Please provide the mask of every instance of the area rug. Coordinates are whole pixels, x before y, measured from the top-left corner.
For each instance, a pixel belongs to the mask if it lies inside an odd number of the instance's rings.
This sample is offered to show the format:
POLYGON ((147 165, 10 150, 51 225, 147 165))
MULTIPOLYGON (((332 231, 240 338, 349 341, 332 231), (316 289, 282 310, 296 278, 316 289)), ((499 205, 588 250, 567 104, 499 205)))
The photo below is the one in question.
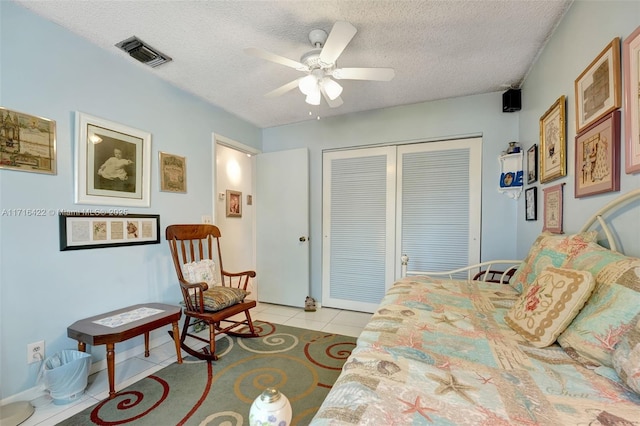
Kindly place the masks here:
POLYGON ((219 361, 209 362, 186 356, 182 365, 175 363, 118 392, 114 399, 103 401, 58 424, 63 425, 122 425, 127 424, 160 426, 169 425, 222 425, 231 426, 248 425, 249 410, 252 403, 266 388, 274 387, 287 396, 291 404, 293 413, 292 425, 304 425, 309 424, 337 378, 347 358, 355 346, 356 338, 256 321, 260 337, 246 338, 225 337, 216 342, 219 361))

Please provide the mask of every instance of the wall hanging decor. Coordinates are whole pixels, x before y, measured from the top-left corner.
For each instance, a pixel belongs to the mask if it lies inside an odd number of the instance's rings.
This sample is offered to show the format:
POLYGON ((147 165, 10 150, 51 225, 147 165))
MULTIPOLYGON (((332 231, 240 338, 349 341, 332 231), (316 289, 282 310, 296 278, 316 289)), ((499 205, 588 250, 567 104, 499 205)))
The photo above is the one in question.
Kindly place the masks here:
POLYGON ((566 175, 566 113, 565 106, 566 100, 564 95, 555 101, 553 105, 547 110, 540 119, 540 148, 539 152, 540 172, 539 176, 541 184, 557 179, 566 175))
POLYGON ((242 217, 242 192, 230 190, 226 190, 226 217, 242 217))
POLYGON ((120 214, 65 214, 59 216, 60 246, 61 251, 135 245, 160 244, 160 215, 120 214))
POLYGON ((151 138, 150 133, 79 112, 76 112, 75 174, 75 203, 140 207, 150 207, 150 160, 151 138))
POLYGON ((552 233, 559 234, 563 234, 563 189, 564 183, 562 183, 543 189, 544 195, 544 218, 543 231, 548 231, 552 233))
POLYGON ((504 154, 499 157, 500 167, 500 178, 498 191, 505 194, 511 198, 518 199, 523 189, 523 178, 524 174, 523 169, 523 155, 519 148, 517 152, 510 154, 504 154))
POLYGON ((0 168, 23 171, 52 174, 56 174, 56 121, 23 113, 0 107, 0 168))
POLYGON ((616 110, 599 120, 575 137, 575 198, 607 192, 620 190, 620 158, 619 154, 620 148, 620 111, 616 110))
POLYGON ((186 181, 186 158, 164 152, 159 152, 160 190, 166 192, 185 193, 187 192, 186 181))
POLYGON ((577 134, 605 115, 616 109, 620 108, 621 104, 620 51, 620 38, 616 36, 579 76, 575 81, 576 129, 577 134))
POLYGON ((537 221, 537 187, 532 187, 525 190, 525 219, 528 221, 537 221))
POLYGON ((527 150, 527 183, 530 184, 536 182, 538 178, 538 148, 537 144, 535 144, 527 150))
POLYGON ((626 139, 625 148, 625 172, 629 174, 640 172, 640 26, 634 32, 627 37, 624 42, 623 56, 625 87, 625 108, 625 135, 626 139))

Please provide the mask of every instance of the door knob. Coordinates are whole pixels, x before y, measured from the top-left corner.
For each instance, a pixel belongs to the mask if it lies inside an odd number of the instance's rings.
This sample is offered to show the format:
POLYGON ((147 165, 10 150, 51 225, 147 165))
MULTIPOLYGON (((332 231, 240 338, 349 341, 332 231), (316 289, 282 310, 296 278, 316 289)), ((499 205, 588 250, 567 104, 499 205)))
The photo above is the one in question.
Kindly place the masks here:
POLYGON ((299 239, 300 242, 305 242, 307 240, 305 236, 301 236, 299 239))

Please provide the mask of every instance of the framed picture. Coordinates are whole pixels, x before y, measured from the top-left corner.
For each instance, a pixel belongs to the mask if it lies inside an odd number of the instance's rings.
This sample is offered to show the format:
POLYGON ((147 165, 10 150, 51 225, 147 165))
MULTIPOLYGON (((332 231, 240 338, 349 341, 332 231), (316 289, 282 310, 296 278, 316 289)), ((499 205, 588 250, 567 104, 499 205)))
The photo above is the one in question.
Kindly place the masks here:
POLYGON ((577 198, 605 192, 618 191, 620 186, 620 148, 620 111, 616 110, 593 124, 575 137, 575 197, 577 198))
POLYGON ((60 251, 138 245, 160 243, 160 222, 159 215, 150 215, 128 214, 119 215, 115 214, 66 214, 59 216, 60 240, 60 251))
POLYGON ((528 221, 537 221, 537 187, 532 187, 525 190, 525 219, 528 221))
POLYGON ((620 38, 616 36, 579 76, 575 81, 576 127, 577 134, 605 115, 621 106, 620 49, 620 38))
POLYGON ((623 55, 625 87, 625 133, 626 137, 625 150, 625 172, 629 174, 640 172, 640 26, 624 41, 623 55))
POLYGON ((161 191, 181 193, 186 193, 186 159, 183 157, 163 152, 159 152, 160 189, 161 191))
POLYGON ((563 189, 564 183, 562 183, 543 189, 544 195, 544 218, 543 231, 548 231, 552 233, 561 234, 563 233, 563 189))
POLYGON ((242 217, 242 193, 237 191, 230 190, 226 190, 226 217, 242 217))
POLYGON ((23 171, 52 174, 56 174, 56 121, 23 113, 0 107, 0 168, 23 171))
POLYGON ((141 207, 150 207, 150 159, 151 137, 150 133, 82 113, 76 112, 75 177, 75 203, 80 204, 90 204, 141 207))
POLYGON ((557 179, 566 175, 566 123, 565 96, 563 95, 550 107, 540 119, 540 148, 539 152, 540 170, 540 182, 545 183, 557 179))
POLYGON ((536 182, 538 178, 538 147, 536 143, 532 147, 527 150, 527 183, 530 184, 536 182))

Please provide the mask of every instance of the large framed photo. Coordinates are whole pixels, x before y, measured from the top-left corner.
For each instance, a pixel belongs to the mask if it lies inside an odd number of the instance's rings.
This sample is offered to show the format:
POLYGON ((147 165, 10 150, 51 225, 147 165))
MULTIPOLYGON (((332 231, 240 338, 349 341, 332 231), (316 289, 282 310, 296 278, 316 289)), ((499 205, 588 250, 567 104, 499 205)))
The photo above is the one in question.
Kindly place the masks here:
POLYGON ((160 187, 161 191, 181 193, 186 193, 186 159, 183 157, 163 152, 159 152, 160 187))
POLYGON ((540 182, 545 183, 557 179, 566 175, 566 112, 565 107, 566 99, 564 95, 555 101, 553 105, 547 110, 540 119, 540 155, 539 159, 540 165, 540 182))
POLYGON ((537 187, 534 186, 525 190, 525 219, 528 221, 537 221, 537 187))
POLYGON ((238 191, 230 190, 226 190, 226 217, 242 217, 242 193, 238 191))
POLYGON ((543 189, 544 195, 544 210, 543 231, 548 231, 552 233, 561 234, 563 233, 563 189, 564 183, 562 183, 543 189))
POLYGON ((575 197, 578 198, 605 192, 618 191, 620 186, 620 157, 619 153, 620 139, 620 111, 616 110, 604 117, 575 137, 575 197))
POLYGON ((616 36, 579 76, 575 81, 576 127, 576 133, 580 133, 590 125, 612 111, 619 108, 621 104, 620 52, 620 38, 616 36))
POLYGON ((626 139, 625 148, 625 172, 629 174, 640 172, 640 26, 624 41, 623 55, 625 88, 625 135, 626 139))
POLYGON ((0 168, 40 173, 56 174, 56 121, 23 113, 0 107, 0 168))
POLYGON ((59 216, 60 240, 60 251, 136 245, 160 244, 160 215, 118 214, 67 214, 59 216))
POLYGON ((80 204, 89 204, 140 207, 150 207, 150 163, 151 135, 147 132, 86 114, 77 111, 76 116, 75 172, 75 203, 80 204))
POLYGON ((535 144, 527 150, 527 183, 530 184, 536 182, 538 178, 538 148, 537 144, 535 144))

